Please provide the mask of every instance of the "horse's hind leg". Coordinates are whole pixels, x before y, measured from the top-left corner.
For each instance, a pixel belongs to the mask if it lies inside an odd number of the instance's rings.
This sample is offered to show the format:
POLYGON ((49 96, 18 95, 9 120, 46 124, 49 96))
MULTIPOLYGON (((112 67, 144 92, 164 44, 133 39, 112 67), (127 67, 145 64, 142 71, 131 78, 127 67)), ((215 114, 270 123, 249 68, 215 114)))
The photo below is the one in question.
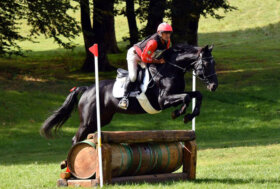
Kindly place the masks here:
POLYGON ((96 130, 96 123, 88 124, 80 123, 80 126, 77 132, 73 138, 72 139, 72 145, 76 144, 78 142, 82 141, 86 139, 88 134, 90 133, 94 133, 96 130))
MULTIPOLYGON (((76 134, 73 138, 72 141, 72 145, 74 145, 76 143, 86 139, 88 134, 93 133, 97 131, 97 125, 96 114, 94 111, 94 118, 89 122, 83 122, 83 120, 80 124, 80 126, 76 134)), ((114 114, 110 113, 112 114, 106 113, 102 113, 101 116, 101 127, 102 127, 110 123, 112 119, 114 114)))

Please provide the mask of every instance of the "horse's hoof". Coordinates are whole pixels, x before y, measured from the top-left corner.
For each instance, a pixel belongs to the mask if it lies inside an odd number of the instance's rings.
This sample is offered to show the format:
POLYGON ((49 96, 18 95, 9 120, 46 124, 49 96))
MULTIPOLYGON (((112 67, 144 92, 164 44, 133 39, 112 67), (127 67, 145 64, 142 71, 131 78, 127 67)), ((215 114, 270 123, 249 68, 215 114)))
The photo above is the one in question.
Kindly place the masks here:
POLYGON ((192 120, 191 115, 192 114, 188 114, 184 116, 184 120, 183 118, 185 124, 191 121, 192 120))
POLYGON ((67 167, 67 161, 65 160, 60 163, 60 168, 63 169, 67 167))
POLYGON ((176 110, 172 112, 171 115, 172 119, 176 119, 180 114, 179 115, 179 110, 176 110))

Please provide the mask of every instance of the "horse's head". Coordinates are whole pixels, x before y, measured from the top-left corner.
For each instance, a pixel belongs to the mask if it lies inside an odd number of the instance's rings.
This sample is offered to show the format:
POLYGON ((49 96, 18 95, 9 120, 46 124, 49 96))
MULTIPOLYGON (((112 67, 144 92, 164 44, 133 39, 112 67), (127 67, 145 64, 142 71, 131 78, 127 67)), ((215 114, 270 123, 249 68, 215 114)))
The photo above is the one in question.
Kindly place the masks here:
POLYGON ((212 55, 213 45, 209 47, 208 45, 202 48, 198 47, 189 46, 185 46, 185 48, 184 45, 179 48, 180 50, 177 50, 176 63, 178 65, 180 65, 186 68, 193 69, 195 73, 196 77, 202 80, 207 84, 207 88, 211 91, 215 91, 217 89, 218 85, 218 81, 215 69, 215 61, 212 55))
POLYGON ((209 48, 208 44, 207 46, 203 47, 200 52, 199 55, 198 60, 193 64, 193 68, 197 77, 202 80, 207 84, 207 88, 211 91, 215 91, 217 89, 218 85, 218 81, 215 69, 215 61, 212 55, 213 46, 212 44, 209 48))

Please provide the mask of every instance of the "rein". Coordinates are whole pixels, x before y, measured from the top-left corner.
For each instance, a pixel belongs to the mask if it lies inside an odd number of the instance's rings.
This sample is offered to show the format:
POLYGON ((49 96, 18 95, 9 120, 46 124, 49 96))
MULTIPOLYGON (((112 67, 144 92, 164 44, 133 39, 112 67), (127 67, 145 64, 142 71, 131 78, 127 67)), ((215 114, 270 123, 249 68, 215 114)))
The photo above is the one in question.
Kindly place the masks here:
MULTIPOLYGON (((204 70, 203 73, 203 78, 199 77, 198 75, 194 74, 193 75, 199 79, 205 82, 207 82, 207 78, 208 78, 214 75, 218 75, 216 73, 205 76, 204 74, 204 70)), ((182 67, 172 63, 168 61, 169 62, 165 62, 173 66, 174 67, 175 67, 183 71, 184 74, 187 70, 187 67, 182 67)), ((193 65, 199 61, 201 61, 209 58, 213 58, 212 56, 210 57, 201 58, 198 60, 193 61, 190 65, 193 65)))
MULTIPOLYGON (((203 73, 203 78, 202 78, 195 74, 193 74, 194 76, 203 81, 206 83, 208 83, 207 78, 208 78, 214 75, 218 75, 216 73, 205 76, 204 74, 204 70, 203 73)), ((178 68, 178 69, 182 70, 183 74, 184 73, 187 71, 187 67, 182 67, 178 65, 172 63, 168 61, 165 62, 173 66, 174 67, 178 68)), ((208 57, 204 57, 203 59, 200 55, 200 59, 194 61, 189 65, 193 65, 200 61, 210 58, 214 58, 212 56, 208 57)), ((149 79, 148 86, 154 78, 154 77, 158 75, 158 73, 164 68, 162 67, 161 69, 157 71, 155 75, 154 74, 150 80, 149 79)), ((149 88, 153 87, 153 85, 150 87, 149 88)))

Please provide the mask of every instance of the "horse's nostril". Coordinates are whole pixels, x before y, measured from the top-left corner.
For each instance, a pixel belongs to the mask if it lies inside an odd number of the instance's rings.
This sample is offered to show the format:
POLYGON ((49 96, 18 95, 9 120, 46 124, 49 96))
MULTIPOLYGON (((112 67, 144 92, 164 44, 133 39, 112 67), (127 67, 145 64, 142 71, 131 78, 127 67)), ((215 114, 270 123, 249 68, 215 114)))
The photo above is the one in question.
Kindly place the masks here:
POLYGON ((217 88, 217 85, 215 84, 212 85, 212 89, 214 92, 217 88))
POLYGON ((208 89, 211 91, 215 91, 217 87, 217 84, 213 83, 211 83, 210 85, 209 83, 208 89))

